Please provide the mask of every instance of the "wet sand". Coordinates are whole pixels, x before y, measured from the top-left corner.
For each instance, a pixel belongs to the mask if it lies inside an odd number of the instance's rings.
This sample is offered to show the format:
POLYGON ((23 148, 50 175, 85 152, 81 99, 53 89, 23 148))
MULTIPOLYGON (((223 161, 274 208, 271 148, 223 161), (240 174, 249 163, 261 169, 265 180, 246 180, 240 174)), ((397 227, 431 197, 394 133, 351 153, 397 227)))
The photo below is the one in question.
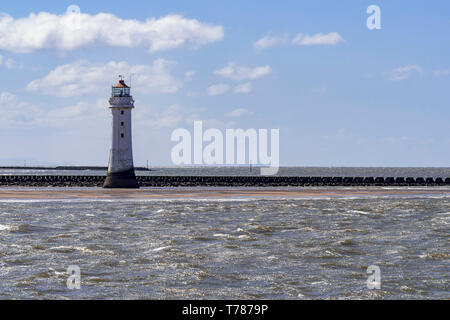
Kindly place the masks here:
POLYGON ((157 188, 123 189, 81 188, 77 189, 49 188, 34 188, 30 189, 22 188, 0 188, 0 200, 39 200, 94 199, 109 199, 113 200, 128 199, 135 199, 139 200, 152 199, 203 199, 207 198, 216 199, 252 198, 335 198, 385 196, 413 197, 418 196, 439 196, 450 197, 450 187, 424 187, 420 188, 408 187, 389 188, 379 187, 343 187, 287 188, 211 188, 157 188))

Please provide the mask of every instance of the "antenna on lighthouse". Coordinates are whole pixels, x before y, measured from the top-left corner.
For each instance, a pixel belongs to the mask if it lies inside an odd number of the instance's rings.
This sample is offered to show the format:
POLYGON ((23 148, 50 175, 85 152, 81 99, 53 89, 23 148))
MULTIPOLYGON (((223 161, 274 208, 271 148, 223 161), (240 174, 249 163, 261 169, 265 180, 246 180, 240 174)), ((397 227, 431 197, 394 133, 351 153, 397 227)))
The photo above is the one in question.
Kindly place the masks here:
POLYGON ((136 73, 130 73, 130 77, 129 84, 130 88, 132 85, 131 86, 132 83, 132 76, 136 73))

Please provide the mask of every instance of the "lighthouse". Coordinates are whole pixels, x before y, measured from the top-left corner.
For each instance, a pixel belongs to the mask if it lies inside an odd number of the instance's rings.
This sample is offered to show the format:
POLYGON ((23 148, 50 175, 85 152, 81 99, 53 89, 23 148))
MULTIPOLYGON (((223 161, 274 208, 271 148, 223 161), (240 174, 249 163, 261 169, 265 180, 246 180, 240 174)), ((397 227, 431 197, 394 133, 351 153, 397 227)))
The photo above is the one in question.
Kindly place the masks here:
POLYGON ((103 185, 104 188, 139 188, 134 171, 132 147, 132 118, 131 113, 134 106, 134 100, 130 93, 130 87, 126 85, 122 78, 118 84, 112 87, 112 95, 109 101, 112 114, 112 143, 110 151, 108 171, 106 179, 103 185))

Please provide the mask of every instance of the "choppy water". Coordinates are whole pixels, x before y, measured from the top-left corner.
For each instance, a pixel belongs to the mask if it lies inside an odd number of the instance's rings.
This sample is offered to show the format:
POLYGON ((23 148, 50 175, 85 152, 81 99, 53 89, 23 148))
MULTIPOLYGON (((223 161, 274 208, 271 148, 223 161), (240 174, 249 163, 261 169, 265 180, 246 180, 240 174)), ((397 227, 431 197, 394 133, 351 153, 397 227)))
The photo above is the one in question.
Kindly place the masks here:
POLYGON ((114 201, 0 201, 0 298, 80 298, 176 299, 180 298, 245 299, 249 298, 270 299, 363 298, 450 299, 449 286, 450 256, 449 243, 450 197, 384 197, 380 198, 317 199, 269 199, 114 201), (78 265, 81 269, 81 290, 69 290, 66 286, 67 275, 66 270, 69 265, 78 265), (372 264, 381 268, 381 290, 370 290, 366 287, 367 269, 372 264))
MULTIPOLYGON (((373 167, 281 167, 276 175, 283 176, 325 176, 334 177, 338 176, 345 177, 353 177, 360 176, 365 177, 369 176, 378 177, 440 177, 445 178, 450 176, 450 168, 437 168, 393 167, 389 168, 373 167)), ((144 176, 149 175, 182 175, 209 176, 213 175, 224 176, 251 176, 260 174, 260 168, 256 167, 175 167, 150 167, 151 171, 136 171, 136 175, 140 175, 144 176)), ((99 175, 106 175, 106 171, 86 170, 44 170, 22 169, 0 169, 0 175, 99 175)))

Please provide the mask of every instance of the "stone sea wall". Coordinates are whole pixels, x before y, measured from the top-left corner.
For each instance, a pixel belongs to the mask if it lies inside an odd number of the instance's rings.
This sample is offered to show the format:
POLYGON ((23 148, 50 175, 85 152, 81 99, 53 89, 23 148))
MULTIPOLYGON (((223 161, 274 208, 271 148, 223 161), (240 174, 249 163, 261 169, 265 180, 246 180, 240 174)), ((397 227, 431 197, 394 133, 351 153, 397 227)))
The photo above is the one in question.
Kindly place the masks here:
MULTIPOLYGON (((189 186, 252 186, 256 187, 273 186, 439 186, 450 185, 450 177, 441 178, 421 177, 417 178, 409 177, 296 177, 274 176, 137 176, 138 183, 142 187, 166 187, 189 186)), ((104 176, 82 176, 64 175, 60 176, 52 175, 0 175, 0 186, 58 187, 101 187, 106 177, 104 176)))

